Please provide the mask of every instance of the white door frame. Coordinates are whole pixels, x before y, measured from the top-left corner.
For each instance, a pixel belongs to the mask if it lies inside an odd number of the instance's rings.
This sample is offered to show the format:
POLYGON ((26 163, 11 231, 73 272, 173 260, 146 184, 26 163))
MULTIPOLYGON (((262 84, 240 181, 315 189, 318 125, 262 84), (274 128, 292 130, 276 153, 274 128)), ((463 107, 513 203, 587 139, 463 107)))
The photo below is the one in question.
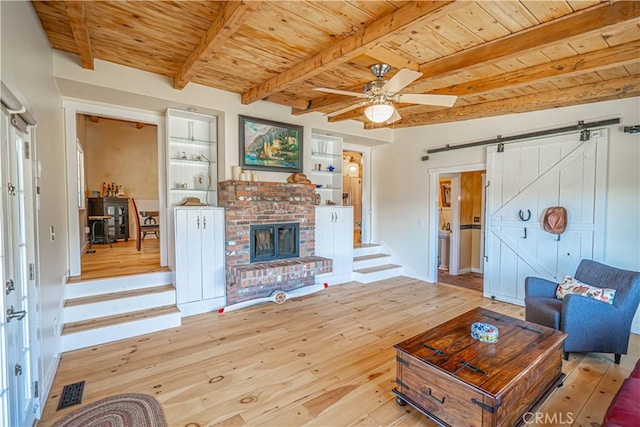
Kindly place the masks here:
POLYGON ((343 143, 343 150, 358 152, 362 154, 363 158, 362 197, 362 209, 361 240, 362 244, 369 244, 371 237, 371 218, 372 214, 371 207, 371 147, 358 145, 355 144, 343 143))
MULTIPOLYGON (((473 164, 463 165, 450 167, 432 168, 428 169, 429 179, 429 237, 428 246, 429 250, 428 265, 428 272, 427 281, 433 283, 437 282, 438 273, 438 215, 439 179, 441 175, 448 174, 458 174, 462 172, 470 172, 486 169, 486 163, 477 163, 473 164)), ((457 228, 459 241, 459 216, 454 209, 454 203, 458 203, 457 199, 459 194, 459 180, 457 190, 454 189, 454 183, 452 178, 452 218, 451 223, 452 231, 450 246, 451 244, 451 253, 453 253, 454 239, 453 235, 457 228), (453 219, 455 214, 458 219, 453 219)), ((450 258, 450 269, 452 261, 450 258)))
MULTIPOLYGON (((81 274, 81 254, 78 204, 74 195, 78 193, 77 183, 76 148, 76 140, 77 136, 76 119, 77 114, 97 115, 103 117, 139 122, 156 126, 157 130, 158 162, 158 186, 160 225, 160 234, 167 237, 168 229, 167 225, 166 200, 165 142, 166 127, 164 115, 148 111, 134 110, 119 106, 113 105, 94 104, 80 101, 64 100, 66 153, 67 173, 68 230, 69 254, 69 276, 77 276, 81 274)), ((160 242, 160 266, 166 266, 168 249, 167 244, 168 238, 163 238, 160 242)))

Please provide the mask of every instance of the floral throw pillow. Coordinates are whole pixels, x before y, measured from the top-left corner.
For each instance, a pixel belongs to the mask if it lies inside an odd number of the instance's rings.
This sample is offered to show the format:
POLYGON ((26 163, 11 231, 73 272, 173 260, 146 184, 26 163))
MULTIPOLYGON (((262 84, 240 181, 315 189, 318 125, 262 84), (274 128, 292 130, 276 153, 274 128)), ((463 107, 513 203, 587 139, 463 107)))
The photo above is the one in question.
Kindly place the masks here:
POLYGON ((564 280, 558 284, 556 291, 556 298, 563 300, 567 294, 576 294, 588 297, 605 302, 609 304, 613 304, 613 302, 616 290, 608 288, 600 288, 583 283, 579 281, 571 276, 565 276, 564 280))

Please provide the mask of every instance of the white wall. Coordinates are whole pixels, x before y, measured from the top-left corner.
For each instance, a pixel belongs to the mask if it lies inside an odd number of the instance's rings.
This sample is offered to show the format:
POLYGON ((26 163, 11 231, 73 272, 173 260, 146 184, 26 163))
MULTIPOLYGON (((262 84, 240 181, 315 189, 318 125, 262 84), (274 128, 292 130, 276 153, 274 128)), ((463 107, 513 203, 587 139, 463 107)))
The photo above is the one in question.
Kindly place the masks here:
MULTIPOLYGON (((54 52, 55 75, 59 82, 63 96, 82 98, 89 100, 107 102, 135 108, 146 108, 134 95, 156 98, 157 102, 149 108, 154 111, 163 112, 169 105, 178 108, 194 107, 200 112, 221 111, 219 125, 222 129, 223 153, 219 153, 219 180, 231 179, 231 166, 239 164, 238 131, 238 114, 300 125, 304 126, 303 142, 305 155, 303 161, 305 171, 310 171, 311 132, 312 128, 328 130, 343 134, 359 136, 386 142, 392 141, 393 133, 388 129, 373 130, 365 131, 361 122, 349 121, 337 123, 328 123, 325 117, 317 112, 299 116, 291 116, 291 108, 261 101, 248 105, 241 105, 240 95, 191 83, 181 91, 173 89, 171 79, 131 68, 98 60, 93 71, 82 69, 77 56, 58 51, 54 52), (125 96, 111 96, 117 91, 126 92, 125 96)), ((260 171, 260 179, 267 181, 285 182, 289 173, 269 173, 260 171)))
POLYGON ((36 158, 42 162, 42 177, 38 182, 40 189, 40 202, 38 232, 39 264, 38 280, 40 305, 41 359, 40 366, 43 371, 41 379, 42 390, 46 392, 52 381, 57 363, 58 338, 55 326, 59 324, 67 264, 67 226, 65 169, 63 133, 63 118, 60 98, 53 75, 53 60, 52 51, 31 3, 26 1, 1 1, 0 5, 1 11, 1 23, 2 81, 24 102, 29 106, 38 123, 36 131, 36 158), (52 242, 49 238, 49 230, 53 225, 57 238, 52 242))
MULTIPOLYGON (((434 255, 429 253, 427 224, 429 223, 428 202, 430 197, 428 185, 428 169, 439 168, 486 162, 486 146, 432 154, 429 161, 423 162, 419 158, 426 154, 427 149, 494 138, 498 135, 506 136, 530 131, 577 124, 579 120, 590 121, 619 116, 623 123, 610 130, 608 169, 605 250, 604 262, 621 268, 640 271, 640 167, 640 134, 622 133, 622 127, 640 123, 640 97, 519 114, 396 130, 393 143, 373 149, 374 168, 374 239, 388 244, 409 273, 423 279, 428 277, 428 259, 434 255)), ((636 330, 638 330, 638 316, 636 316, 636 330)))

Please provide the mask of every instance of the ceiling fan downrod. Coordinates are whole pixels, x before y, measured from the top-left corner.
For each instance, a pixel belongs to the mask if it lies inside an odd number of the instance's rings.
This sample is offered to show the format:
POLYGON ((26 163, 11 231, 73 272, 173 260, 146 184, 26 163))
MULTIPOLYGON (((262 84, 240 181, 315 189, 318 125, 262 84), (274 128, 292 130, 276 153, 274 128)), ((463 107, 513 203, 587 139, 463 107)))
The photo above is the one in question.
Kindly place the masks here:
POLYGON ((380 80, 389 72, 390 68, 391 67, 387 64, 375 64, 370 67, 371 72, 380 80))

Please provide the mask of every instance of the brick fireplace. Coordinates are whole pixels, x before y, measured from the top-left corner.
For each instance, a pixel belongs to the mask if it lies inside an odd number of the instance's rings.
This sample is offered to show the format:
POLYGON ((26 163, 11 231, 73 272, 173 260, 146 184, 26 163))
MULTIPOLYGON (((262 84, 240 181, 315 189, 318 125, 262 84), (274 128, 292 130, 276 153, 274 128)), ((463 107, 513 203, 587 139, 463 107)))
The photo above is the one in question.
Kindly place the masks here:
POLYGON ((330 259, 315 256, 315 187, 310 184, 296 184, 268 182, 224 181, 219 183, 218 205, 225 208, 227 303, 229 305, 257 298, 266 297, 278 290, 287 291, 315 284, 315 275, 331 272, 332 263, 330 259), (283 224, 298 224, 298 257, 262 262, 251 263, 250 256, 251 226, 283 224))

